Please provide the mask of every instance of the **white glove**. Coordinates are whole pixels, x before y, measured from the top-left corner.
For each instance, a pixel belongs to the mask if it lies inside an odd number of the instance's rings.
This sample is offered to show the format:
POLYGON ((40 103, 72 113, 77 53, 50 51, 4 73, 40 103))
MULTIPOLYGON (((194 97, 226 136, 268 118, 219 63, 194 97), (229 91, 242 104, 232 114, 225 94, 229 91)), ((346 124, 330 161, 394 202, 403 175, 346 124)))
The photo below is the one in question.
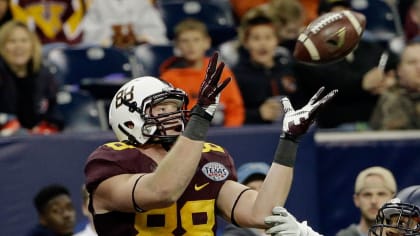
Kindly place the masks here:
POLYGON ((273 236, 322 236, 314 231, 313 231, 311 227, 307 225, 306 221, 301 223, 297 221, 295 217, 291 214, 284 208, 279 206, 275 206, 272 211, 273 215, 265 217, 265 223, 272 227, 266 230, 266 234, 269 234, 273 236))
POLYGON ((318 112, 320 107, 334 97, 338 90, 333 90, 323 97, 319 98, 325 87, 321 87, 313 97, 309 101, 304 107, 295 111, 290 101, 287 97, 283 97, 281 100, 285 114, 283 120, 283 133, 296 140, 302 135, 305 134, 309 127, 313 123, 315 116, 318 112))

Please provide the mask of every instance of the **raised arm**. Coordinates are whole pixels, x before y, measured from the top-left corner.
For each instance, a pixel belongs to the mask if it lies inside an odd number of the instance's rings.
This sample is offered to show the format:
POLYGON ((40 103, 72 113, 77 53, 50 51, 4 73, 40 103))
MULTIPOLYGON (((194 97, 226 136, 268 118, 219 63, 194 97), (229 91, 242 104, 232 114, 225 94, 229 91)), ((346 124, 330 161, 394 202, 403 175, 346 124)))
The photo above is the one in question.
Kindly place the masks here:
POLYGON ((313 122, 316 115, 322 105, 329 101, 337 92, 337 90, 332 91, 325 96, 320 98, 324 88, 321 88, 310 100, 303 108, 295 111, 292 106, 288 98, 284 97, 282 100, 283 107, 285 114, 283 121, 282 131, 277 148, 274 155, 274 159, 271 167, 259 192, 247 189, 247 187, 232 181, 227 181, 221 191, 218 200, 218 206, 225 217, 240 226, 245 227, 265 228, 264 217, 271 215, 272 209, 276 206, 283 206, 289 193, 293 177, 293 171, 299 140, 307 131, 310 126, 313 122))
MULTIPOLYGON (((105 180, 99 184, 93 195, 94 201, 94 208, 97 213, 112 211, 132 212, 135 210, 141 211, 150 209, 167 207, 175 203, 185 190, 195 173, 199 163, 205 138, 218 102, 220 93, 230 81, 229 78, 219 84, 220 75, 223 69, 223 62, 217 67, 217 61, 218 55, 215 54, 209 64, 207 73, 201 86, 197 105, 192 109, 190 119, 183 133, 177 140, 167 153, 162 149, 144 148, 144 152, 153 155, 164 155, 162 159, 153 173, 131 173, 116 175, 105 180)), ((131 109, 140 109, 135 106, 131 109)), ((138 165, 138 162, 133 165, 138 165)))

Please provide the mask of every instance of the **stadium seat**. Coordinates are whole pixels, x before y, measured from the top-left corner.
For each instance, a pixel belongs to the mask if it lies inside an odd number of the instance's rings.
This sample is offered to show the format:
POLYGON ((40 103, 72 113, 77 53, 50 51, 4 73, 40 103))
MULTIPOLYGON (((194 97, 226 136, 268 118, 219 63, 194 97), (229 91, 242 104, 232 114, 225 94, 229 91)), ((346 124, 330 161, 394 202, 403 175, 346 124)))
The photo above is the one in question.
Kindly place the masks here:
POLYGON ((148 75, 152 76, 159 77, 159 68, 163 61, 170 57, 175 55, 174 48, 172 45, 153 45, 145 44, 138 46, 135 50, 135 55, 142 68, 144 75, 148 75))
MULTIPOLYGON (((249 56, 248 52, 244 48, 240 46, 240 42, 236 39, 237 40, 226 41, 228 42, 223 43, 216 48, 220 53, 221 58, 230 68, 234 68, 240 61, 240 59, 243 59, 248 60, 249 56)), ((290 62, 292 56, 288 49, 284 47, 280 46, 278 46, 276 50, 275 57, 278 61, 279 59, 282 64, 285 63, 289 63, 289 60, 290 62)))
MULTIPOLYGON (((112 98, 121 85, 131 79, 140 75, 139 68, 133 53, 120 50, 116 48, 105 48, 97 46, 79 46, 77 47, 60 47, 50 50, 46 59, 46 64, 49 65, 50 69, 55 75, 60 84, 60 88, 64 91, 74 93, 71 95, 81 99, 81 95, 74 92, 81 92, 86 91, 93 97, 101 127, 102 130, 108 129, 106 108, 112 98)), ((82 107, 77 109, 83 109, 83 103, 76 102, 73 104, 68 104, 74 109, 81 104, 82 107)))
POLYGON ((96 101, 88 92, 84 91, 60 91, 57 95, 57 106, 59 113, 63 116, 64 122, 64 132, 82 132, 97 131, 106 129, 106 126, 102 127, 98 109, 96 101))
POLYGON ((221 59, 231 68, 233 68, 239 61, 239 53, 240 43, 238 39, 233 39, 235 40, 230 40, 221 44, 217 47, 217 49, 220 53, 221 59))
POLYGON ((378 41, 388 41, 401 36, 404 34, 399 15, 397 7, 388 1, 386 0, 366 0, 362 1, 358 0, 352 0, 352 7, 355 11, 363 13, 366 17, 366 32, 364 36, 370 39, 378 41))
MULTIPOLYGON (((163 62, 167 59, 173 56, 180 55, 176 48, 172 44, 162 45, 155 45, 145 44, 137 47, 134 52, 136 59, 140 66, 140 70, 142 71, 142 75, 147 76, 151 76, 160 77, 160 67, 163 62)), ((210 57, 218 48, 211 48, 206 52, 206 56, 210 57)))
POLYGON ((193 0, 186 1, 184 0, 180 0, 176 1, 172 0, 173 1, 158 1, 157 4, 159 11, 160 11, 167 29, 167 35, 169 39, 174 39, 174 27, 181 21, 187 18, 194 18, 201 21, 206 24, 207 27, 214 46, 231 39, 237 35, 235 25, 234 18, 231 10, 228 5, 219 3, 215 1, 193 0))
POLYGON ((55 73, 61 85, 74 86, 78 87, 90 85, 95 82, 99 84, 104 83, 105 85, 118 83, 118 80, 131 79, 139 74, 135 69, 136 65, 134 64, 130 54, 115 48, 106 48, 95 46, 84 46, 82 47, 69 47, 52 49, 47 56, 47 61, 55 73))
POLYGON ((62 42, 58 42, 56 43, 51 43, 43 44, 42 47, 42 54, 44 59, 47 60, 48 58, 49 53, 53 50, 60 48, 66 48, 70 46, 66 43, 62 42))

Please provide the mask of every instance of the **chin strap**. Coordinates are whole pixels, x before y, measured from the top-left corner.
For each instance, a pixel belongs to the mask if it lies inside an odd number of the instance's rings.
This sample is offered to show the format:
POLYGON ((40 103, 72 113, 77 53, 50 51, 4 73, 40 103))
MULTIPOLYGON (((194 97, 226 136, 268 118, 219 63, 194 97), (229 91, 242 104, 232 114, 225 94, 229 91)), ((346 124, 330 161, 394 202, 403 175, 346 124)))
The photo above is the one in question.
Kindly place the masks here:
POLYGON ((132 135, 119 124, 118 127, 120 130, 120 131, 124 133, 128 138, 127 142, 132 145, 135 146, 141 145, 140 144, 134 136, 132 135))
POLYGON ((163 148, 167 151, 171 150, 170 149, 173 145, 173 143, 163 143, 161 144, 163 148))
POLYGON ((176 140, 177 140, 178 136, 174 137, 162 137, 154 139, 150 139, 147 143, 154 144, 159 144, 167 151, 169 151, 171 147, 172 147, 176 140))

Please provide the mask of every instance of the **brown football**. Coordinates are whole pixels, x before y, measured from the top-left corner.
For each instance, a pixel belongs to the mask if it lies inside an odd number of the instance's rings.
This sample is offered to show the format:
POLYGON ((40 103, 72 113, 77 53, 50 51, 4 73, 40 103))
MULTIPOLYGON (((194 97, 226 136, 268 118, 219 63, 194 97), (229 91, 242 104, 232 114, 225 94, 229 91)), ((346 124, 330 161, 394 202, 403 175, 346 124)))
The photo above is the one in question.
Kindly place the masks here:
POLYGON ((324 14, 317 18, 307 26, 303 32, 299 35, 293 54, 296 59, 301 62, 311 64, 317 64, 330 63, 342 59, 353 50, 354 50, 360 40, 366 25, 366 19, 364 15, 360 13, 348 10, 343 10, 345 11, 333 12, 324 14))

